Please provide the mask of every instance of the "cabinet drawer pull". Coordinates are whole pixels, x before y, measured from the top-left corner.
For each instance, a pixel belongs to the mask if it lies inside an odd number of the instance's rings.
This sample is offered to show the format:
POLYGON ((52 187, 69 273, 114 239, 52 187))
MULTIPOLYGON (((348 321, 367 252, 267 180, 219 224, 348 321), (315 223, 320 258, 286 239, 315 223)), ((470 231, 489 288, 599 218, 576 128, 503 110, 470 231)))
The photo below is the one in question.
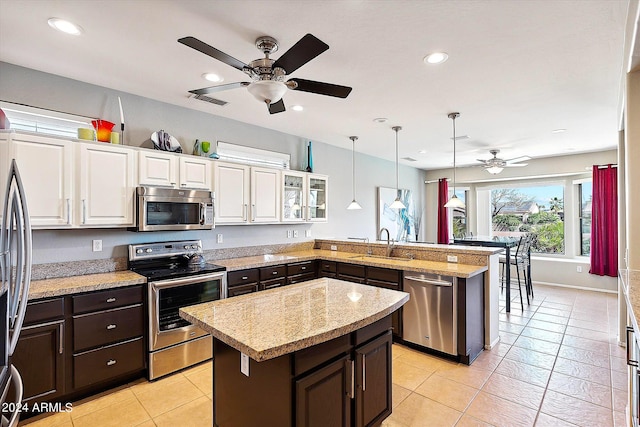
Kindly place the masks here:
POLYGON ((363 352, 362 357, 362 388, 363 392, 366 391, 366 356, 363 352))
POLYGON ((242 280, 247 280, 248 278, 248 276, 244 276, 243 275, 242 280))
POLYGON ((61 322, 59 325, 59 346, 58 350, 59 354, 63 354, 64 350, 64 322, 61 322))
POLYGON ((118 326, 115 324, 110 324, 106 326, 107 331, 108 330, 112 330, 116 328, 118 326))
POLYGON ((71 223, 71 199, 69 198, 66 199, 67 205, 67 224, 70 225, 71 223))
POLYGON ((302 266, 301 269, 302 270, 306 270, 307 267, 306 266, 302 266))
POLYGON ((106 362, 107 367, 108 366, 112 366, 116 364, 117 362, 116 360, 112 359, 110 359, 110 360, 106 362))
POLYGON ((82 223, 85 224, 86 224, 86 200, 84 199, 82 199, 82 223))
POLYGON ((272 274, 272 275, 276 275, 279 273, 277 271, 273 271, 272 274))
POLYGON ((116 301, 116 298, 112 297, 110 298, 109 298, 105 301, 108 303, 112 303, 116 301))

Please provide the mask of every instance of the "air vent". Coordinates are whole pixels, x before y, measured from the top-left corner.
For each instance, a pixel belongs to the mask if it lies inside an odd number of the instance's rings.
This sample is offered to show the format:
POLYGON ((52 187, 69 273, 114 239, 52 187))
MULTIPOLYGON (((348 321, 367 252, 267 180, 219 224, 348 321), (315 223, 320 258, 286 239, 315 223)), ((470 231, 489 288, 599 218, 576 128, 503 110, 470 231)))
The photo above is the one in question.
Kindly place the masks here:
POLYGON ((417 160, 411 157, 403 157, 402 160, 407 160, 405 161, 413 162, 417 161, 417 160))
POLYGON ((221 106, 225 106, 229 102, 224 101, 204 95, 194 94, 192 97, 199 100, 217 105, 221 106))

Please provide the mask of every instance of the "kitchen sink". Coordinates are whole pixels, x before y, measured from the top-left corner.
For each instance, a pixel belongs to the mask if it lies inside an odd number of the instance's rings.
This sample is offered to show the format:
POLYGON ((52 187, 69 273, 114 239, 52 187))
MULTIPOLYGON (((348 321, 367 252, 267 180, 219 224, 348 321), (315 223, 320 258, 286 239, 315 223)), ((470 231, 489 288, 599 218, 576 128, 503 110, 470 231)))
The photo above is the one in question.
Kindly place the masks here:
POLYGON ((396 261, 407 262, 412 260, 411 258, 407 258, 390 256, 370 255, 353 255, 355 256, 350 256, 349 259, 371 260, 391 260, 396 261))

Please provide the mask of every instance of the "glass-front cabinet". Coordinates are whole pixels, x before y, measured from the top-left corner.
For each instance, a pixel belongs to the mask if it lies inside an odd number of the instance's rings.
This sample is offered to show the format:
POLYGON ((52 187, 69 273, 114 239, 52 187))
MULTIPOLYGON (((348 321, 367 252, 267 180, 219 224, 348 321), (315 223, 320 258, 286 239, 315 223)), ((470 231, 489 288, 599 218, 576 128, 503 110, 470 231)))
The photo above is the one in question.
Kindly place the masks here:
POLYGON ((323 175, 309 174, 304 172, 292 171, 283 171, 282 176, 283 189, 282 196, 282 221, 289 222, 323 222, 327 221, 327 189, 328 177, 323 175))

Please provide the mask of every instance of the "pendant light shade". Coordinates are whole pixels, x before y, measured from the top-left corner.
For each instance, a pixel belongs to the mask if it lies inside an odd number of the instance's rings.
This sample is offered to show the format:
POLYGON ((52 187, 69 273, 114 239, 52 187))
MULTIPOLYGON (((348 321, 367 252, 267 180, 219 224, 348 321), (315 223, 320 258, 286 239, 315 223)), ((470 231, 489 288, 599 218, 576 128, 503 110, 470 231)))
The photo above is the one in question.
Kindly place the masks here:
POLYGON ((399 166, 398 143, 398 133, 403 127, 397 126, 392 127, 396 134, 395 142, 396 154, 396 192, 397 196, 393 203, 388 208, 395 209, 405 209, 406 207, 402 202, 400 198, 399 183, 399 166))
POLYGON ((450 208, 465 208, 465 203, 456 196, 456 136, 456 132, 455 121, 460 115, 460 113, 456 112, 453 113, 449 113, 448 116, 452 120, 453 124, 453 162, 453 196, 447 202, 443 207, 450 208))
POLYGON ((353 198, 352 202, 348 205, 347 210, 355 210, 362 209, 361 205, 356 201, 356 183, 355 160, 355 141, 359 138, 356 136, 349 137, 352 141, 352 180, 353 198))

